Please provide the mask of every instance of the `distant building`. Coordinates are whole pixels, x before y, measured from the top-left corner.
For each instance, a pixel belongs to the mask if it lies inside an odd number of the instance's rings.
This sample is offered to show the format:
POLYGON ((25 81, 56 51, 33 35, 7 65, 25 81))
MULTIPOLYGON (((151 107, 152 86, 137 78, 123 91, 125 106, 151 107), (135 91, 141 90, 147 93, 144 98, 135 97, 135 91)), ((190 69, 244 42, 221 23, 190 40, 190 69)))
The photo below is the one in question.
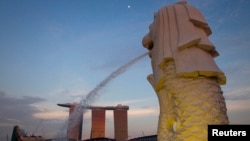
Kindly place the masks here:
POLYGON ((117 141, 114 139, 107 138, 101 137, 103 138, 95 138, 84 140, 82 141, 117 141))
POLYGON ((12 141, 45 141, 45 139, 44 139, 40 136, 35 136, 31 135, 33 136, 28 136, 26 132, 17 125, 15 126, 14 126, 12 135, 11 140, 12 141))
POLYGON ((106 107, 96 106, 78 107, 77 112, 80 112, 79 113, 76 119, 72 119, 73 116, 71 116, 74 112, 75 108, 77 108, 77 103, 67 103, 63 104, 56 104, 59 106, 65 107, 69 108, 69 117, 71 117, 69 121, 67 132, 67 135, 68 139, 76 140, 80 140, 82 137, 82 110, 83 108, 92 110, 92 123, 90 139, 94 139, 94 140, 98 139, 105 138, 105 116, 106 110, 113 110, 114 114, 114 137, 116 141, 126 141, 128 137, 128 126, 127 109, 128 111, 130 107, 119 104, 116 106, 104 106, 106 107), (73 124, 77 125, 72 127, 74 128, 69 128, 71 124, 73 124))
POLYGON ((91 135, 90 134, 91 138, 91 139, 96 138, 104 138, 105 136, 105 111, 107 110, 103 109, 92 109, 92 120, 91 135))
POLYGON ((150 136, 145 136, 132 139, 128 140, 131 141, 157 141, 157 135, 152 135, 150 136))
MULTIPOLYGON (((149 135, 151 136, 147 136, 139 137, 127 140, 125 141, 157 141, 157 135, 149 135)), ((118 141, 116 139, 106 138, 91 138, 93 139, 88 139, 82 141, 118 141)))

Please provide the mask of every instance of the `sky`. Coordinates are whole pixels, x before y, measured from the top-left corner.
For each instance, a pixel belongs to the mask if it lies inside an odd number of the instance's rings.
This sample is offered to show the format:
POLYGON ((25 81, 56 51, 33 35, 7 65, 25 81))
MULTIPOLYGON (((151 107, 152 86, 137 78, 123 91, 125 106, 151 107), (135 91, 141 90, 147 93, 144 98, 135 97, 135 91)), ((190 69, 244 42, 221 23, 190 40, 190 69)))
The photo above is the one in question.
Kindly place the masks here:
MULTIPOLYGON (((162 7, 180 1, 178 0, 79 0, 71 1, 67 0, 0 0, 0 7, 0 134, 0 140, 5 141, 7 137, 11 137, 13 126, 18 125, 31 134, 41 135, 47 138, 54 138, 68 119, 68 109, 56 105, 60 103, 79 102, 104 79, 116 69, 142 54, 148 51, 142 47, 141 41, 144 35, 148 33, 150 25, 153 21, 153 15, 162 7)), ((188 0, 189 4, 197 8, 202 12, 213 32, 209 38, 214 44, 220 55, 214 60, 227 77, 227 84, 221 87, 225 97, 230 124, 250 124, 250 49, 250 16, 250 0, 188 0)), ((128 117, 129 138, 156 134, 159 111, 159 104, 155 93, 146 78, 152 71, 149 57, 146 56, 135 64, 129 67, 125 72, 118 76, 105 86, 95 98, 92 104, 94 106, 114 106, 120 104, 129 106, 128 117)), ((112 111, 106 111, 106 136, 113 138, 113 115, 112 111)), ((90 134, 91 118, 90 110, 84 115, 83 130, 83 138, 89 138, 90 134)))

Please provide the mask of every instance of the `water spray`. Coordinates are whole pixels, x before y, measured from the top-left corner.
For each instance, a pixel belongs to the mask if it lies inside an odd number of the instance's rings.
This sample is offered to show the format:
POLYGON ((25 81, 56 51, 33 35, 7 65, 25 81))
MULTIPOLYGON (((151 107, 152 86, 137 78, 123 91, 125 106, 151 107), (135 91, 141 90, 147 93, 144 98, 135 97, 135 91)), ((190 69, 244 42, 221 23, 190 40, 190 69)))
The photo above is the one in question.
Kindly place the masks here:
MULTIPOLYGON (((147 55, 149 54, 147 53, 145 53, 137 57, 120 67, 116 70, 113 72, 102 81, 92 90, 85 96, 87 97, 82 98, 82 99, 76 107, 73 113, 72 113, 67 121, 68 123, 68 120, 71 120, 73 124, 69 125, 68 129, 69 128, 70 129, 74 128, 77 124, 78 119, 82 117, 86 111, 85 107, 91 106, 91 103, 93 103, 95 99, 98 95, 99 91, 103 89, 109 82, 118 76, 123 73, 131 66, 141 59, 147 55)), ((62 141, 65 140, 61 138, 61 139, 58 138, 54 140, 57 141, 62 141)))

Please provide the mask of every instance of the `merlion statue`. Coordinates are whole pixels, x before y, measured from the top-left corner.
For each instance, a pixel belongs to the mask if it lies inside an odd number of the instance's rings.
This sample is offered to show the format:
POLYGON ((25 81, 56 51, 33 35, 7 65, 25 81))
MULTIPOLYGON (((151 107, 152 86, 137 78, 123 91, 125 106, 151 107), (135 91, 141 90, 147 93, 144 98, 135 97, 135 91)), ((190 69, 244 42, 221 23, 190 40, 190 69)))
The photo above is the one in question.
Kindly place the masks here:
POLYGON ((157 135, 158 135, 158 141, 203 141, 207 140, 207 128, 209 124, 229 124, 224 96, 220 86, 226 83, 226 77, 214 61, 214 57, 219 55, 213 44, 208 38, 208 37, 212 32, 205 19, 201 13, 195 7, 188 5, 186 1, 182 1, 162 8, 154 15, 154 20, 149 28, 150 30, 148 34, 144 36, 142 42, 143 46, 149 50, 149 55, 151 59, 153 74, 150 74, 147 79, 151 84, 157 94, 159 102, 160 110, 157 135))

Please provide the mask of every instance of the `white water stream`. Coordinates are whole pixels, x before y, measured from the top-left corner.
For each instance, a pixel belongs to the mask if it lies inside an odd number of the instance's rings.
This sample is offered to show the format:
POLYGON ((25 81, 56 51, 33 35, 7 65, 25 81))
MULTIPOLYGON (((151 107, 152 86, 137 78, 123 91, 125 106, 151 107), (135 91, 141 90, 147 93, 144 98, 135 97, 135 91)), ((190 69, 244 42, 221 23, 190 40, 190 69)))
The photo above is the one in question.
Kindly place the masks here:
POLYGON ((76 107, 74 111, 69 118, 65 124, 59 132, 54 141, 67 141, 67 139, 65 138, 67 135, 67 133, 63 132, 63 133, 60 131, 65 131, 66 129, 65 130, 66 126, 68 129, 74 128, 77 124, 78 119, 82 117, 80 116, 83 116, 86 111, 87 110, 83 108, 89 106, 94 103, 95 99, 99 94, 100 90, 101 90, 112 80, 118 76, 123 73, 131 66, 141 59, 147 55, 149 54, 147 53, 145 53, 137 57, 120 67, 118 69, 113 72, 97 85, 93 90, 88 93, 86 97, 82 98, 82 99, 76 107), (69 120, 74 124, 72 124, 67 127, 69 125, 67 124, 69 120), (83 112, 79 112, 79 111, 83 111, 83 112), (83 113, 83 115, 81 114, 83 113))

